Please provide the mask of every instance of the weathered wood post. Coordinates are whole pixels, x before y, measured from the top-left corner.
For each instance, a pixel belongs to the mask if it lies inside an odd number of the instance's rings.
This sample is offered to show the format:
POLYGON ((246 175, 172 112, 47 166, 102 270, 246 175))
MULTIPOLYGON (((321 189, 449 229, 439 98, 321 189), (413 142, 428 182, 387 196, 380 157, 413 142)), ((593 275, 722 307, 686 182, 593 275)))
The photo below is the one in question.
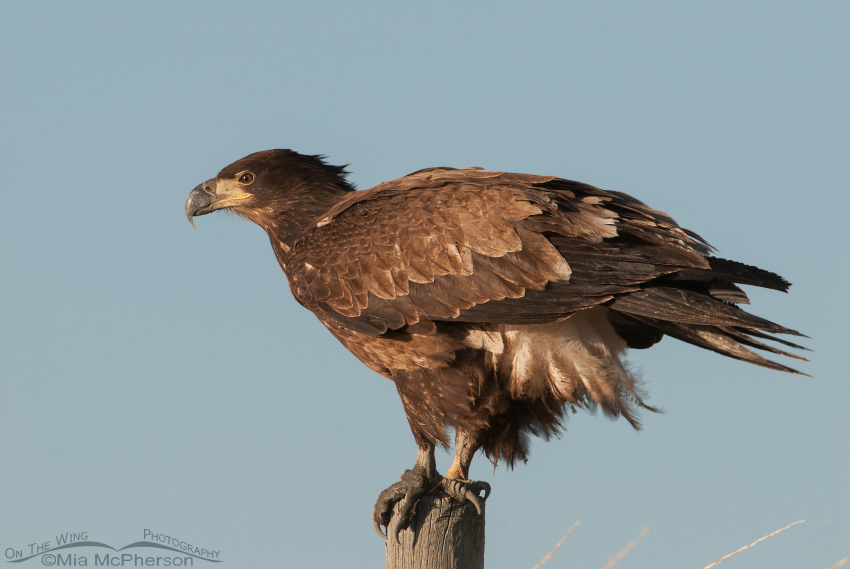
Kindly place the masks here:
MULTIPOLYGON (((400 532, 398 543, 390 534, 386 542, 386 569, 484 569, 485 522, 484 517, 485 511, 482 505, 482 515, 478 516, 475 506, 468 502, 461 503, 445 494, 440 494, 423 496, 418 503, 416 513, 409 528, 400 532)), ((393 515, 399 515, 396 508, 393 515)))

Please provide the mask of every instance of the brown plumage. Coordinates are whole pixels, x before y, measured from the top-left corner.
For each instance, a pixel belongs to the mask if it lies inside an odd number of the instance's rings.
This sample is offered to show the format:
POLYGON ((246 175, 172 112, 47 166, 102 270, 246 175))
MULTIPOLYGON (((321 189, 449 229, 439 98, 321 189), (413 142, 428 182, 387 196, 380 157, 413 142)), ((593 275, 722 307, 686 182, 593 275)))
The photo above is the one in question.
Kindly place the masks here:
POLYGON ((736 282, 785 291, 790 284, 771 272, 711 256, 711 247, 696 234, 678 226, 671 218, 626 195, 555 177, 467 169, 429 168, 357 193, 344 179, 344 170, 285 149, 255 153, 230 165, 190 194, 185 210, 189 218, 226 207, 264 228, 297 301, 314 313, 339 341, 371 369, 395 382, 420 452, 418 463, 433 459, 433 446, 449 444, 447 430, 456 430, 459 448, 449 478, 466 478, 472 455, 479 448, 492 460, 513 464, 528 457, 527 434, 549 437, 559 432, 568 409, 601 407, 610 417, 622 416, 637 428, 636 408, 646 406, 641 388, 620 359, 626 348, 648 348, 667 335, 728 356, 778 370, 799 373, 755 354, 748 347, 800 358, 759 341, 774 333, 799 334, 737 308, 748 299, 736 282))

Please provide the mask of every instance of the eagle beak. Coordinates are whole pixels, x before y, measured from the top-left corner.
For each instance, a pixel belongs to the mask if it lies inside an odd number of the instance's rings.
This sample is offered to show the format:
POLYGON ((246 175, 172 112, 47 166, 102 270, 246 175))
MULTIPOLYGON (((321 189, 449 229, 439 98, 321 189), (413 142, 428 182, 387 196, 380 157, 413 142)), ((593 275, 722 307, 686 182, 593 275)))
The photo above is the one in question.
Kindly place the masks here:
POLYGON ((251 194, 246 193, 226 182, 222 183, 217 179, 211 179, 195 187, 188 196, 185 207, 185 213, 190 223, 194 228, 193 217, 207 214, 217 210, 235 206, 241 201, 251 197, 251 194))
POLYGON ((202 215, 213 211, 209 208, 215 199, 210 189, 210 181, 197 185, 190 193, 185 204, 185 213, 190 224, 194 227, 193 216, 202 215))

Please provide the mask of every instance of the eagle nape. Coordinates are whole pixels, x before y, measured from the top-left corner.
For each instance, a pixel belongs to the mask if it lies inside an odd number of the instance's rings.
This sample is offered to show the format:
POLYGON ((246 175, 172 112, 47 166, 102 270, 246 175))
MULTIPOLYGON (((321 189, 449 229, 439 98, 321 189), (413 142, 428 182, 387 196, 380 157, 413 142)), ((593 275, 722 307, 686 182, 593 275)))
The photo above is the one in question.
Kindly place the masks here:
MULTIPOLYGON (((483 515, 483 505, 492 490, 487 482, 467 480, 473 449, 468 446, 459 444, 454 462, 446 477, 441 476, 436 470, 435 447, 432 443, 419 448, 414 468, 403 472, 399 481, 381 492, 373 509, 373 526, 378 535, 386 539, 391 537, 398 542, 400 532, 410 526, 421 498, 430 493, 444 493, 460 503, 469 502, 475 507, 478 515, 483 515), (398 503, 398 511, 393 513, 398 503), (386 527, 386 533, 380 528, 386 527)), ((460 444, 462 436, 459 431, 457 439, 460 444)))

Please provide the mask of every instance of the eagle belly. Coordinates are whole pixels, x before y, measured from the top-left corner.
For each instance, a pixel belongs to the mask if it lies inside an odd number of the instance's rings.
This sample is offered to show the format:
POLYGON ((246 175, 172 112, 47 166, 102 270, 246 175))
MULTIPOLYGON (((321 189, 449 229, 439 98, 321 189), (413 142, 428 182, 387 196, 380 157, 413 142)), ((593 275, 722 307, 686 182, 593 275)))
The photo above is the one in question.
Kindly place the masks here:
POLYGON ((328 321, 323 322, 348 349, 370 368, 395 382, 414 436, 419 443, 448 444, 447 429, 460 429, 474 433, 484 451, 493 460, 504 460, 510 464, 527 457, 528 435, 549 437, 560 433, 567 409, 585 408, 592 411, 599 407, 610 417, 624 416, 637 429, 636 407, 652 408, 644 404, 639 382, 623 362, 627 342, 617 334, 608 319, 609 308, 594 306, 555 323, 516 325, 438 323, 435 334, 394 337, 374 337, 350 330, 328 321))
POLYGON ((610 309, 599 306, 577 312, 564 320, 553 323, 521 325, 500 325, 489 328, 468 329, 463 339, 465 346, 482 354, 481 367, 489 371, 495 388, 481 391, 475 407, 482 413, 491 410, 479 439, 481 447, 494 464, 503 459, 509 466, 527 459, 531 434, 547 439, 561 433, 568 409, 584 408, 593 411, 599 406, 608 417, 624 417, 636 429, 641 428, 635 409, 642 407, 652 411, 657 411, 643 402, 644 394, 639 380, 623 361, 628 344, 615 330, 609 320, 610 309))
POLYGON ((499 367, 507 378, 511 397, 519 399, 545 397, 552 397, 575 406, 592 407, 599 405, 607 415, 614 416, 622 415, 634 424, 633 403, 641 404, 641 394, 638 381, 626 366, 623 359, 627 348, 626 341, 617 334, 608 319, 609 308, 594 307, 576 313, 565 320, 553 323, 503 327, 504 349, 499 360, 499 367))

